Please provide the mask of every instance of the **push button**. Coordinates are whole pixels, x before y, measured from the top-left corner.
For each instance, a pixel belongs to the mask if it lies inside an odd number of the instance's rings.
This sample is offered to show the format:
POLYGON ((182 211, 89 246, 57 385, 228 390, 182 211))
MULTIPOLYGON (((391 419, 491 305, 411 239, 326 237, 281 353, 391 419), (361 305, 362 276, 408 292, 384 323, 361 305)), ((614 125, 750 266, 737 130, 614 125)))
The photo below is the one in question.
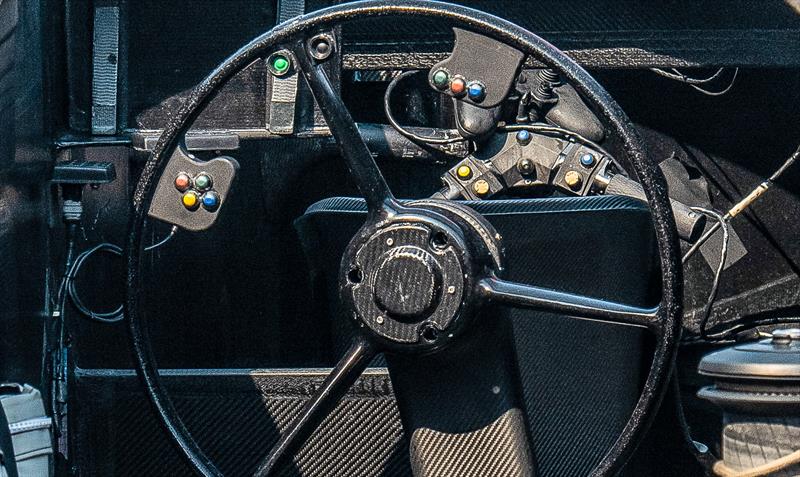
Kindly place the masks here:
POLYGON ((205 209, 209 211, 215 211, 219 205, 220 201, 219 194, 214 191, 207 191, 202 197, 202 204, 205 209))
POLYGON ((212 186, 212 181, 209 175, 203 173, 195 177, 194 184, 197 189, 202 191, 208 189, 212 186))
POLYGON ((449 80, 449 74, 443 70, 439 70, 434 73, 432 78, 434 86, 439 89, 444 89, 447 87, 449 80))
POLYGON ((451 81, 450 85, 450 89, 453 94, 457 96, 460 96, 464 94, 466 90, 466 85, 465 81, 461 78, 456 77, 451 81))
POLYGON ((484 85, 477 81, 473 81, 469 83, 467 91, 468 97, 475 102, 480 102, 484 99, 486 94, 484 85))
POLYGON ((188 190, 191 186, 191 179, 188 174, 184 173, 180 173, 175 179, 174 184, 177 189, 182 192, 188 190))
POLYGON ((194 210, 198 207, 199 203, 199 195, 194 191, 187 191, 182 197, 182 202, 185 208, 189 210, 194 210))

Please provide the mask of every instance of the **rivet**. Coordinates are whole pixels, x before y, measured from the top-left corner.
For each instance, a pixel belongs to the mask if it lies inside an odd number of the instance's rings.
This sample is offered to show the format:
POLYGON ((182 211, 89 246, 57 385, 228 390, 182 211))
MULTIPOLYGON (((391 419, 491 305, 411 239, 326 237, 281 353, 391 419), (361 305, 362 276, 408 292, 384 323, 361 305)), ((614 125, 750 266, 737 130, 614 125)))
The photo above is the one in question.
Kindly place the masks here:
POLYGON ((456 289, 455 286, 451 286, 453 285, 449 286, 448 285, 447 292, 449 294, 454 294, 456 289))
POLYGON ((383 324, 384 322, 384 317, 379 315, 379 316, 376 317, 376 320, 377 324, 383 324))
POLYGON ((388 246, 392 246, 394 243, 394 242, 393 238, 387 238, 386 243, 388 246))

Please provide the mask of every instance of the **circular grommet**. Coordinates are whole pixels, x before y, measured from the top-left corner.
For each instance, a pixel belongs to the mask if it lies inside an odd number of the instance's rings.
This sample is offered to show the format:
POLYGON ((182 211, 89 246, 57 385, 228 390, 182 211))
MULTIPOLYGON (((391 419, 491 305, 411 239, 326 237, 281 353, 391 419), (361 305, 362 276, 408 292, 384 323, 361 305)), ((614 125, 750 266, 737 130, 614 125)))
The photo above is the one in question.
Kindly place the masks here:
POLYGON ((308 42, 308 49, 311 56, 318 61, 322 61, 328 58, 334 52, 334 40, 332 36, 328 34, 322 33, 311 38, 308 42))

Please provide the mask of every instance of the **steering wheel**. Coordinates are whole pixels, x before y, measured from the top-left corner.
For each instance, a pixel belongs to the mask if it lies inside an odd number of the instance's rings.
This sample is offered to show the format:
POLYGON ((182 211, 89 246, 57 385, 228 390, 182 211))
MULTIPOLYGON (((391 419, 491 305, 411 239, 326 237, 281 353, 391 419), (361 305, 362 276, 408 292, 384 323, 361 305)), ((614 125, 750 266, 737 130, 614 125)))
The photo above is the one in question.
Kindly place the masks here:
POLYGON ((407 0, 392 2, 373 0, 335 6, 291 20, 258 37, 230 57, 197 86, 163 132, 136 186, 127 246, 127 312, 138 374, 156 411, 177 448, 200 475, 213 476, 221 474, 188 433, 160 381, 141 305, 143 228, 160 179, 188 128, 217 91, 234 75, 255 60, 281 49, 290 51, 315 98, 368 209, 367 220, 353 238, 342 257, 339 286, 344 306, 357 325, 357 332, 347 352, 257 468, 256 475, 270 475, 295 452, 377 354, 385 351, 403 423, 409 438, 412 470, 416 476, 526 476, 535 474, 529 439, 519 401, 512 346, 508 342, 508 324, 486 312, 488 305, 535 309, 564 315, 645 328, 656 338, 654 357, 637 404, 618 439, 591 474, 612 475, 619 471, 640 441, 660 403, 675 354, 682 313, 682 278, 677 237, 664 178, 654 162, 648 159, 641 139, 622 109, 586 71, 548 42, 516 25, 477 10, 445 3, 407 0), (440 19, 506 44, 552 68, 568 80, 602 118, 610 132, 619 139, 627 159, 644 190, 651 213, 660 261, 662 295, 658 307, 644 308, 503 280, 502 238, 483 217, 468 207, 439 199, 400 203, 392 194, 341 98, 336 93, 309 41, 316 34, 352 19, 405 15, 440 19), (459 388, 465 380, 475 386, 459 388))

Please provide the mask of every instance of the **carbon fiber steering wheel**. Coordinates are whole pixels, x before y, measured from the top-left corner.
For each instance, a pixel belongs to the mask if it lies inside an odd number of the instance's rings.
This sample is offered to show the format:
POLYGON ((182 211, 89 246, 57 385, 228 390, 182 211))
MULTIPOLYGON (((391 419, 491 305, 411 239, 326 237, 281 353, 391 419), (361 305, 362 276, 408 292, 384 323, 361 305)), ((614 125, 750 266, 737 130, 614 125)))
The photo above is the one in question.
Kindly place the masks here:
POLYGON ((412 469, 416 477, 453 476, 526 476, 535 474, 529 439, 519 401, 512 345, 507 342, 508 324, 480 311, 489 304, 541 310, 563 315, 646 328, 656 339, 654 357, 640 397, 622 433, 593 471, 593 475, 617 474, 640 441, 660 403, 676 351, 681 316, 682 282, 678 242, 664 178, 654 163, 647 158, 642 141, 621 108, 592 77, 565 54, 537 36, 513 24, 480 11, 444 3, 408 0, 391 2, 373 0, 330 7, 283 23, 241 48, 198 85, 164 131, 137 184, 127 246, 127 311, 138 373, 148 395, 173 442, 199 475, 214 476, 221 474, 188 433, 160 381, 141 305, 142 275, 142 231, 160 179, 186 131, 217 91, 248 64, 283 48, 290 51, 315 98, 368 207, 367 220, 350 243, 342 259, 339 283, 343 303, 359 330, 348 351, 270 451, 266 450, 255 475, 271 475, 294 453, 379 352, 385 352, 410 448, 412 469), (642 308, 503 280, 503 239, 480 214, 455 202, 431 199, 402 205, 392 194, 349 113, 308 42, 314 35, 354 19, 405 15, 439 19, 507 44, 557 71, 579 91, 621 143, 627 159, 645 191, 655 229, 662 277, 662 296, 657 308, 642 308), (457 383, 467 376, 494 384, 487 390, 459 389, 457 383))

